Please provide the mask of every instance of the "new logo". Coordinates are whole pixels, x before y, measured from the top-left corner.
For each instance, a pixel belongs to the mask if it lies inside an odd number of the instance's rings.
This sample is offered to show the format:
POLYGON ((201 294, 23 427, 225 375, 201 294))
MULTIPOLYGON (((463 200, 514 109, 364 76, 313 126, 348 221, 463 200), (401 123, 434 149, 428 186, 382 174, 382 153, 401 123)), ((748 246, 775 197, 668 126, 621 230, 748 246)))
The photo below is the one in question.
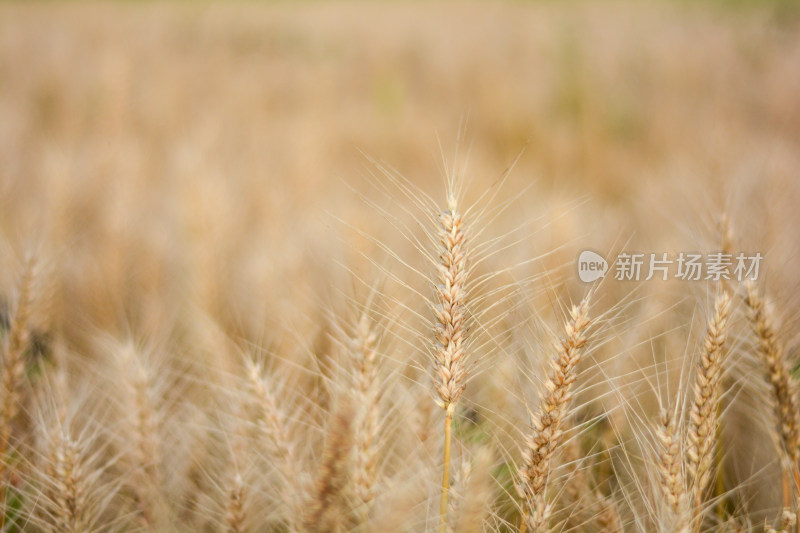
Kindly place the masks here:
POLYGON ((578 260, 578 274, 581 281, 588 283, 595 281, 605 276, 608 269, 608 263, 603 257, 595 252, 589 250, 585 250, 580 253, 578 260))

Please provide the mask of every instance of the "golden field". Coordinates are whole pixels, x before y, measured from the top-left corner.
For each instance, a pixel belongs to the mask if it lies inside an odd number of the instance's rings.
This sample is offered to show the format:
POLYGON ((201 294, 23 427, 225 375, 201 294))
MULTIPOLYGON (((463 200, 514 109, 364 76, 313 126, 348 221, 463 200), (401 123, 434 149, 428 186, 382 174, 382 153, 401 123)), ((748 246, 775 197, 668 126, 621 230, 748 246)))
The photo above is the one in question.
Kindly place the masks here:
POLYGON ((606 2, 0 3, 0 337, 2 352, 0 531, 727 531, 796 530, 800 428, 796 383, 800 271, 800 11, 790 2, 606 2), (579 281, 577 259, 586 249, 612 260, 618 253, 760 253, 764 258, 755 285, 723 280, 579 281))

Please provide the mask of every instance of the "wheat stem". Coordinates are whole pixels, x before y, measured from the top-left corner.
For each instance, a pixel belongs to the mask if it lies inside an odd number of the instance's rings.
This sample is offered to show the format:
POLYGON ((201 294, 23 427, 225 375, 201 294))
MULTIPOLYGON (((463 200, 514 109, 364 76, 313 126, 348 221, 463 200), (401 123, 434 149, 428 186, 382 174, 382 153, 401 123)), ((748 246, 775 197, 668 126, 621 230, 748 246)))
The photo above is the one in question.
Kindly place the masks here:
POLYGON ((451 445, 451 435, 452 415, 448 412, 445 419, 445 424, 444 433, 445 437, 444 450, 444 462, 442 476, 440 510, 439 533, 445 533, 447 530, 447 520, 448 500, 450 481, 451 445))

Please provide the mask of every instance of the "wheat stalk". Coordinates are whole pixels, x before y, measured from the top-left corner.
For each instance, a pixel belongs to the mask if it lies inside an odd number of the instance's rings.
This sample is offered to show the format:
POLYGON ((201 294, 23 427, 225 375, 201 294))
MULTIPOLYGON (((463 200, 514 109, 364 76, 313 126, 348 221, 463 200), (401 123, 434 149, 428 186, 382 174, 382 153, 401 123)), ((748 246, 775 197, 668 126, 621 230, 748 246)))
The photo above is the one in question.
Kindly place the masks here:
POLYGON ((561 427, 567 414, 567 408, 572 396, 572 386, 577 378, 577 366, 581 360, 586 339, 585 335, 590 323, 588 314, 589 297, 570 309, 570 319, 565 325, 565 337, 558 346, 557 356, 552 362, 553 370, 545 384, 545 390, 542 396, 537 414, 531 417, 532 431, 526 442, 526 452, 523 466, 520 472, 520 490, 524 500, 523 521, 520 529, 523 533, 528 528, 535 532, 545 531, 551 512, 551 507, 546 500, 545 490, 548 482, 553 456, 560 443, 563 434, 561 427))

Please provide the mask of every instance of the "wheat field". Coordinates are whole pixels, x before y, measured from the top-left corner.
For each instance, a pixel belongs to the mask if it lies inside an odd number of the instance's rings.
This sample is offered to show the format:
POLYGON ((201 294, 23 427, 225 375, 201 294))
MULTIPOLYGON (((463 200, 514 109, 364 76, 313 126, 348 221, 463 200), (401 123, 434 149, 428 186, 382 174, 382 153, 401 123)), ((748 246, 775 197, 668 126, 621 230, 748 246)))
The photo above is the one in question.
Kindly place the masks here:
POLYGON ((799 325, 800 311, 800 10, 792 1, 728 2, 642 2, 9 2, 0 10, 0 532, 673 532, 796 531, 800 496, 799 325), (691 255, 729 260, 728 275, 678 276, 691 255), (607 270, 599 279, 583 280, 582 251, 607 270), (760 257, 758 273, 733 271, 739 257, 760 257), (638 253, 647 260, 638 276, 623 269, 638 253))

